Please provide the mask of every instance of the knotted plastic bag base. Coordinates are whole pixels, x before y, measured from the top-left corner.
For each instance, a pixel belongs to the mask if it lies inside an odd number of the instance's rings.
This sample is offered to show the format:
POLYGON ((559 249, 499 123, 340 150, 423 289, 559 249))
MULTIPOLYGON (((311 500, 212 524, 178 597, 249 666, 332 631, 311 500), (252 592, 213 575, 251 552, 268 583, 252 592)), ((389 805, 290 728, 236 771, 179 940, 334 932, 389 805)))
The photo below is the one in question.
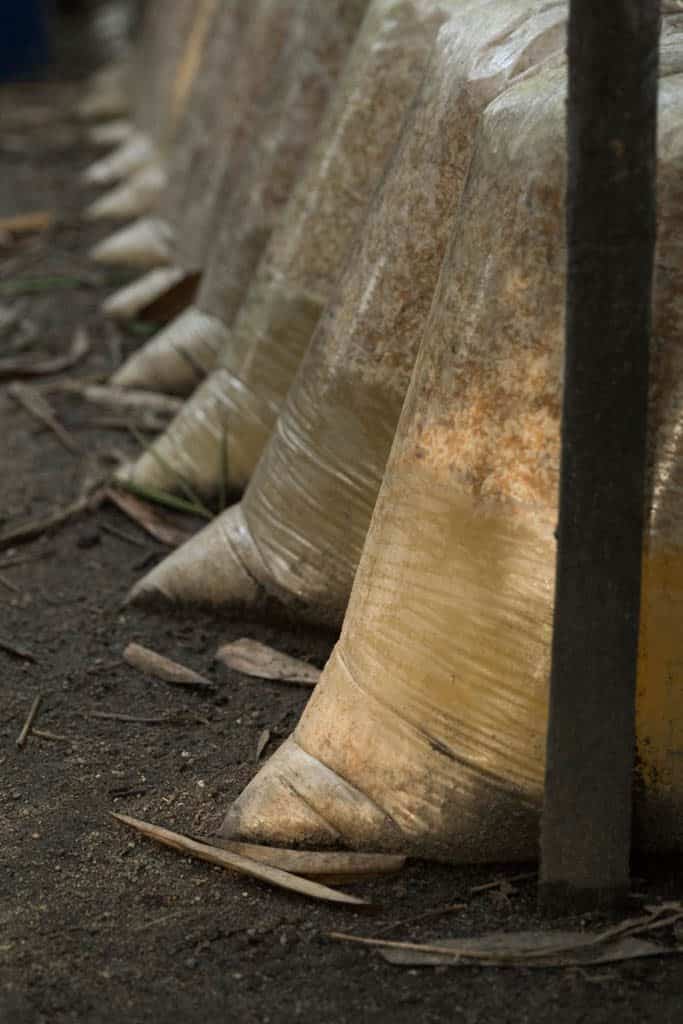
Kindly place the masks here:
POLYGON ((122 265, 147 269, 168 264, 171 259, 173 247, 173 230, 170 224, 161 218, 145 217, 138 220, 104 239, 91 249, 89 255, 94 262, 109 265, 122 265))
POLYGON ((213 368, 219 351, 228 334, 227 330, 220 319, 201 312, 196 306, 191 305, 128 359, 112 378, 114 386, 152 390, 183 397, 190 394, 213 368))

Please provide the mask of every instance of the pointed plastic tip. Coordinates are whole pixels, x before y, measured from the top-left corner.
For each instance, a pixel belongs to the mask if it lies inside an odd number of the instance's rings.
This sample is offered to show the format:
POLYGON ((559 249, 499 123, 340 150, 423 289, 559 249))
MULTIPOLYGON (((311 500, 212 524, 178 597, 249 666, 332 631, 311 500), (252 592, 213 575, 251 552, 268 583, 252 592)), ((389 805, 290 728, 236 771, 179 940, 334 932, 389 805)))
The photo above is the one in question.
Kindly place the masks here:
POLYGON ((123 364, 111 380, 116 387, 147 389, 185 397, 190 395, 214 366, 220 349, 229 333, 220 320, 203 313, 192 304, 123 364))
POLYGON ((147 607, 190 605, 223 609, 255 607, 263 602, 263 591, 244 568, 231 543, 230 534, 235 529, 235 516, 239 514, 239 507, 234 505, 165 559, 133 587, 128 596, 127 603, 147 607))
POLYGON ((129 136, 109 154, 91 164, 81 175, 81 182, 87 186, 109 185, 121 180, 138 171, 152 162, 158 159, 155 147, 151 139, 143 133, 137 132, 129 136))
POLYGON ((107 121, 100 124, 96 124, 89 128, 87 134, 88 141, 95 146, 102 147, 116 146, 122 143, 135 132, 132 122, 124 118, 115 120, 107 121))
POLYGON ((132 224, 107 237, 91 249, 89 255, 94 262, 109 265, 123 265, 144 268, 150 268, 167 265, 171 257, 173 241, 173 232, 171 226, 160 218, 140 218, 132 224))
POLYGON ((290 736, 267 762, 228 810, 219 833, 226 838, 241 839, 274 845, 327 847, 340 845, 340 833, 297 792, 296 781, 302 770, 312 773, 323 766, 313 758, 309 758, 290 736))
MULTIPOLYGON (((151 271, 111 295, 102 305, 102 312, 107 316, 113 319, 133 319, 146 307, 159 298, 182 279, 185 273, 180 267, 162 267, 151 271)), ((116 386, 122 386, 117 379, 122 371, 119 371, 111 381, 116 386)))
POLYGON ((86 220, 115 219, 133 219, 150 211, 159 200, 166 184, 166 175, 162 167, 157 163, 152 163, 135 173, 124 183, 109 191, 86 207, 83 215, 86 220))

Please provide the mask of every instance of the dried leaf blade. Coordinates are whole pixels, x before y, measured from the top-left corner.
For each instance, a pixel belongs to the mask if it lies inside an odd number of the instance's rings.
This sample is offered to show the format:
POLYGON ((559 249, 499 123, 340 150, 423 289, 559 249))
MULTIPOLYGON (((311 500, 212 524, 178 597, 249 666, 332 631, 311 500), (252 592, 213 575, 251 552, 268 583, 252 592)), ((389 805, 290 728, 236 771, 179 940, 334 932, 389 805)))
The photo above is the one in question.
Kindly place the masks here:
POLYGON ((198 859, 256 878, 269 884, 313 898, 330 902, 359 906, 368 905, 365 900, 270 866, 237 854, 199 843, 185 836, 123 814, 113 813, 114 818, 145 836, 161 844, 198 859))
POLYGON ((131 666, 144 673, 176 685, 208 687, 214 689, 214 684, 203 676, 191 669, 184 666, 137 643, 130 643, 125 649, 123 655, 125 661, 131 666))
POLYGON ((309 686, 315 686, 320 678, 320 670, 304 661, 278 651, 263 644, 248 638, 243 638, 221 646, 217 651, 215 657, 229 668, 253 677, 309 686))

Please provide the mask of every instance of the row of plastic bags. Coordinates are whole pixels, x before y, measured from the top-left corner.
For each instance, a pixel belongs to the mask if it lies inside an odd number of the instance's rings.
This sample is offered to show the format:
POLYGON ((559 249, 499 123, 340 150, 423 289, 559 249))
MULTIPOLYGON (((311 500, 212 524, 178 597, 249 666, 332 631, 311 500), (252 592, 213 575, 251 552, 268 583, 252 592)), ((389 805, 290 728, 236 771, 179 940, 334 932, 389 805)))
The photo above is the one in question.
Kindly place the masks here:
MULTIPOLYGON (((113 383, 189 396, 176 420, 121 477, 158 492, 189 488, 207 501, 228 490, 243 496, 137 584, 132 599, 266 611, 274 609, 343 631, 297 729, 257 775, 226 816, 225 832, 272 842, 338 843, 467 861, 534 857, 542 793, 554 576, 565 277, 564 208, 567 3, 562 0, 377 0, 320 5, 308 0, 196 4, 192 24, 147 25, 128 73, 135 120, 126 140, 142 134, 168 182, 143 222, 102 244, 95 258, 162 265, 165 275, 203 271, 196 300, 122 366, 113 383), (169 245, 143 247, 154 223, 169 245), (148 97, 136 100, 146 75, 148 97)), ((648 445, 648 507, 638 681, 638 814, 647 846, 679 849, 683 841, 683 645, 677 625, 683 605, 683 269, 679 254, 683 212, 683 15, 665 12, 662 25, 659 114, 659 214, 648 445)), ((149 274, 139 289, 149 302, 149 274)))

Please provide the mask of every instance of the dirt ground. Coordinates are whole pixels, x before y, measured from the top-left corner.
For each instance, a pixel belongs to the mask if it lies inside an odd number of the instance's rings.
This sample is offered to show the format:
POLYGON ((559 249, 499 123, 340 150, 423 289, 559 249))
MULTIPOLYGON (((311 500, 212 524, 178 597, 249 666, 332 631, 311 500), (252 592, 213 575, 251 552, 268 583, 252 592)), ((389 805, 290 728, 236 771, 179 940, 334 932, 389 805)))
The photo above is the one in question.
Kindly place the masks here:
MULTIPOLYGON (((377 902, 372 913, 330 908, 187 859, 135 837, 111 819, 110 811, 121 811, 187 832, 209 832, 254 772, 257 740, 266 727, 272 732, 269 754, 294 726, 307 691, 218 670, 211 659, 219 642, 249 635, 322 665, 332 639, 280 626, 191 615, 160 617, 123 608, 126 591, 166 550, 109 504, 47 535, 0 553, 0 638, 27 650, 34 661, 0 650, 0 1021, 4 1024, 178 1020, 184 1022, 352 1021, 547 1022, 673 1022, 682 1019, 683 963, 677 958, 634 961, 617 966, 547 970, 459 967, 409 969, 387 965, 376 952, 328 939, 330 930, 421 940, 537 927, 534 878, 475 894, 471 888, 527 869, 518 865, 454 868, 413 862, 397 877, 346 887, 377 902), (217 683, 211 695, 149 679, 122 663, 121 650, 133 639, 149 645, 202 672, 217 683), (44 695, 37 727, 59 738, 31 737, 21 751, 15 741, 35 695, 44 695), (161 724, 133 723, 92 717, 93 710, 172 719, 161 724), (461 907, 414 922, 417 916, 455 904, 461 907)), ((92 352, 71 376, 103 376, 140 342, 140 335, 107 326, 97 308, 123 277, 88 262, 87 249, 111 227, 84 225, 78 217, 87 197, 77 175, 97 154, 70 113, 81 86, 55 79, 32 85, 0 87, 0 217, 30 210, 52 210, 58 222, 47 232, 17 240, 0 236, 0 308, 20 312, 20 321, 0 335, 0 357, 64 353, 78 326, 88 329, 92 352)), ((0 535, 67 504, 112 449, 132 453, 136 443, 118 424, 103 426, 104 411, 70 394, 51 394, 54 411, 83 449, 75 454, 17 404, 0 382, 0 535)), ((681 896, 680 865, 653 863, 638 865, 632 906, 681 896)))

